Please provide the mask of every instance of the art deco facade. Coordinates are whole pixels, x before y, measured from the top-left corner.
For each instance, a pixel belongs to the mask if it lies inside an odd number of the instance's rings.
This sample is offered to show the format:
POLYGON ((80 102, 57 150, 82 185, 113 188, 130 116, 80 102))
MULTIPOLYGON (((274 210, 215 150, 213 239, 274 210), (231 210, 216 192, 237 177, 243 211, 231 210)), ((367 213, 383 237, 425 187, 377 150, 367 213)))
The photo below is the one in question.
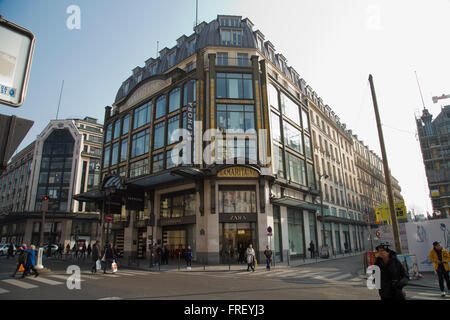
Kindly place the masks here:
POLYGON ((11 161, 6 170, 0 178, 0 209, 2 216, 0 221, 2 242, 11 241, 19 243, 23 242, 36 244, 39 240, 41 214, 41 202, 44 195, 50 196, 44 238, 44 242, 62 243, 75 241, 75 237, 89 242, 95 237, 98 217, 95 206, 78 202, 71 197, 76 193, 84 192, 97 187, 100 179, 100 165, 103 137, 103 126, 95 119, 87 117, 84 119, 52 120, 33 143, 17 154, 11 161))

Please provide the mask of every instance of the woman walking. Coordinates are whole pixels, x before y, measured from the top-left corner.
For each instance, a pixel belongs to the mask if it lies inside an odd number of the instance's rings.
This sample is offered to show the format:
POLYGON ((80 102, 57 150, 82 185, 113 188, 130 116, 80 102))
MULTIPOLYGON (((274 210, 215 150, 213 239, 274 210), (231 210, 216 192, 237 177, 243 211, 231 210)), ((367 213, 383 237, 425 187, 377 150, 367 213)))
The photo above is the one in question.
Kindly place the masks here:
POLYGON ((246 251, 246 257, 248 266, 247 271, 251 271, 249 269, 251 268, 254 273, 255 270, 255 266, 254 268, 255 262, 255 252, 253 248, 252 249, 252 244, 249 244, 249 246, 246 251))
POLYGON ((92 260, 94 264, 93 265, 91 269, 92 273, 96 273, 97 271, 97 262, 100 258, 100 242, 97 240, 95 244, 93 245, 92 256, 92 260))
POLYGON ((33 270, 36 278, 39 274, 35 268, 35 261, 36 249, 34 245, 31 245, 29 250, 25 249, 22 250, 27 253, 27 259, 25 265, 25 269, 21 278, 24 278, 26 274, 29 274, 30 270, 33 270))

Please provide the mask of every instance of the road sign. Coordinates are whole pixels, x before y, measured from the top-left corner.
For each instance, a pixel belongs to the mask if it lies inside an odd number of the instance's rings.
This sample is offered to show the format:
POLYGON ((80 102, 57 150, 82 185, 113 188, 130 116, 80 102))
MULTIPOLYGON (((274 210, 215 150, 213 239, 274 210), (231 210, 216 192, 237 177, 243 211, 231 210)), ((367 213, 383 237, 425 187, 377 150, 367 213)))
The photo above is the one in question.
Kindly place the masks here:
POLYGON ((381 237, 381 233, 380 230, 376 230, 375 234, 378 239, 382 238, 381 237))
POLYGON ((107 214, 106 217, 106 222, 112 222, 113 219, 112 214, 107 214))
POLYGON ((34 50, 35 38, 32 32, 7 20, 0 16, 0 103, 15 107, 20 107, 23 103, 26 95, 32 58, 34 50))

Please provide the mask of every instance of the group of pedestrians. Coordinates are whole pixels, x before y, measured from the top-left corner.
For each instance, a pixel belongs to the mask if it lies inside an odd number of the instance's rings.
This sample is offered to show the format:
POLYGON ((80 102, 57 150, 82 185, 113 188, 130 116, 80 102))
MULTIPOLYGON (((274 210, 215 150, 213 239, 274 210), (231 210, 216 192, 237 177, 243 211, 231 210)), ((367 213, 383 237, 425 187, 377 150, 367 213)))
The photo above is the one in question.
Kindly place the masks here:
POLYGON ((29 275, 32 270, 36 278, 39 274, 35 267, 36 257, 36 247, 32 244, 28 250, 26 244, 24 244, 18 248, 17 255, 17 265, 14 273, 10 276, 14 278, 19 271, 22 265, 23 269, 22 279, 29 275))
POLYGON ((119 260, 121 253, 117 245, 113 247, 112 243, 108 243, 101 251, 100 245, 100 241, 97 240, 92 246, 92 249, 91 249, 93 265, 91 269, 91 273, 95 273, 99 270, 103 269, 104 274, 108 273, 107 272, 108 268, 112 268, 112 264, 115 263, 119 266, 119 260))

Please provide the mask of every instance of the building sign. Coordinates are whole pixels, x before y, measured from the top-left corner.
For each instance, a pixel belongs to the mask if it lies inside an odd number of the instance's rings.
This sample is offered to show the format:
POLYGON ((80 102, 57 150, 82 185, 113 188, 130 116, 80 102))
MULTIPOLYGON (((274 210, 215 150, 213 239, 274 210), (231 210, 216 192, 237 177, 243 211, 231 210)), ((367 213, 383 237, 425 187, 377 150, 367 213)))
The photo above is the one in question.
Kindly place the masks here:
POLYGON ((226 168, 219 171, 219 172, 216 177, 229 178, 255 178, 259 177, 259 175, 257 171, 253 169, 246 167, 242 167, 234 166, 232 167, 226 168))
POLYGON ((139 190, 131 190, 131 188, 128 194, 127 193, 126 202, 126 209, 129 210, 144 211, 145 196, 143 191, 139 190))
POLYGON ((219 217, 219 222, 226 223, 231 223, 250 222, 256 222, 257 220, 257 214, 250 214, 246 213, 248 214, 220 214, 219 217))
POLYGON ((187 128, 186 128, 189 133, 189 137, 193 137, 194 125, 194 120, 195 122, 194 115, 194 107, 192 103, 189 103, 187 107, 187 113, 186 111, 187 121, 187 128))
MULTIPOLYGON (((392 224, 390 209, 389 205, 387 204, 382 204, 384 205, 380 205, 375 208, 376 220, 377 223, 386 222, 389 224, 392 224)), ((397 219, 407 219, 407 212, 406 207, 403 200, 394 204, 395 211, 396 213, 397 219)))
POLYGON ((172 79, 170 78, 166 80, 155 80, 148 82, 144 84, 135 91, 120 108, 120 112, 121 112, 137 104, 143 100, 151 96, 155 93, 171 85, 172 79))
POLYGON ((186 216, 188 217, 169 218, 162 218, 158 221, 160 226, 182 225, 191 224, 195 224, 196 222, 196 216, 186 216))

